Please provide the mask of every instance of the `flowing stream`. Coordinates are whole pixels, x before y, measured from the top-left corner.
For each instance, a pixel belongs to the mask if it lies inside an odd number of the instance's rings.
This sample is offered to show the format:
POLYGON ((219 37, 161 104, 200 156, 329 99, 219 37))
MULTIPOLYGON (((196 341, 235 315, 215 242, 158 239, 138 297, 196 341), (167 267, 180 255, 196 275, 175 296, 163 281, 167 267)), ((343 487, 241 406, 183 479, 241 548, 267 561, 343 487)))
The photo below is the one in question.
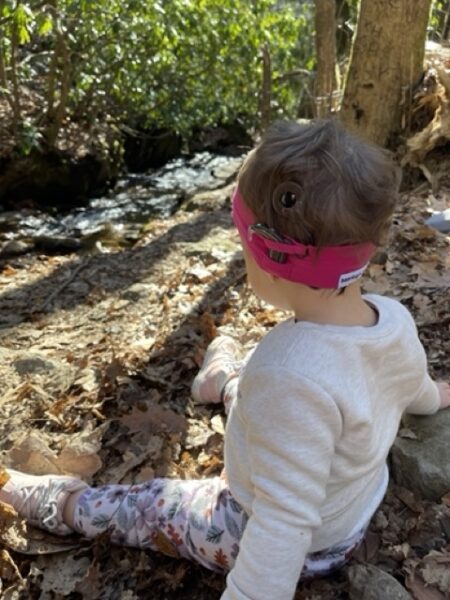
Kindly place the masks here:
POLYGON ((129 174, 118 181, 113 190, 105 196, 91 199, 85 206, 79 206, 63 213, 54 210, 23 209, 0 213, 0 258, 6 258, 35 250, 52 253, 63 253, 86 249, 103 239, 120 239, 121 244, 133 243, 138 239, 144 225, 153 217, 166 217, 175 213, 184 200, 202 191, 217 189, 232 180, 242 161, 240 157, 223 156, 202 152, 188 158, 177 158, 160 169, 141 174, 129 174))

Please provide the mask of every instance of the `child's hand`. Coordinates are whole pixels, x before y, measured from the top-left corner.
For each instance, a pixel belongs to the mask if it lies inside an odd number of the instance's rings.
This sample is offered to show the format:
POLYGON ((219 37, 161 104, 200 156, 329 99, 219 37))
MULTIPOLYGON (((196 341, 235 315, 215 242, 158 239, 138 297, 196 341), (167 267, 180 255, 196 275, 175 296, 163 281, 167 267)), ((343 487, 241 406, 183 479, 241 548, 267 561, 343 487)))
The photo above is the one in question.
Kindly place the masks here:
POLYGON ((444 409, 445 408, 450 407, 450 384, 446 382, 442 381, 438 382, 435 382, 438 388, 440 397, 440 409, 444 409))

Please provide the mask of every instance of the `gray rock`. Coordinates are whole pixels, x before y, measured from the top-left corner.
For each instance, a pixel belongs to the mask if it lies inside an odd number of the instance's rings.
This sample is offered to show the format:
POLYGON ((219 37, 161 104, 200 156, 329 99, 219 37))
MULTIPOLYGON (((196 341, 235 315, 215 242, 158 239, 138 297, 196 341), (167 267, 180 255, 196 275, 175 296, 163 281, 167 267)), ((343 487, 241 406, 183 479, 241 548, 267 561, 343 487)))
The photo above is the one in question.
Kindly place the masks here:
POLYGON ((205 191, 197 193, 189 198, 183 207, 187 212, 191 212, 195 210, 206 211, 213 211, 223 206, 230 197, 234 188, 234 184, 215 190, 205 191))
POLYGON ((53 253, 60 253, 62 254, 76 252, 81 249, 81 241, 75 238, 64 236, 49 236, 44 235, 35 237, 35 245, 37 250, 53 253))
POLYGON ((40 373, 48 373, 57 368, 56 363, 37 354, 35 355, 30 353, 29 355, 20 357, 13 362, 13 366, 20 376, 24 375, 40 373))
POLYGON ((450 408, 431 416, 420 416, 406 415, 403 420, 404 425, 415 435, 416 439, 398 437, 392 449, 392 472, 394 480, 400 485, 406 487, 425 499, 439 501, 442 496, 450 491, 450 408))
POLYGON ((222 179, 228 182, 230 179, 234 180, 241 166, 243 161, 242 157, 236 157, 234 160, 232 159, 227 163, 221 165, 213 169, 213 173, 216 178, 222 179))
POLYGON ((158 291, 158 287, 154 284, 139 283, 135 283, 128 288, 122 292, 121 297, 126 300, 137 302, 143 299, 148 298, 153 292, 153 294, 158 291))
POLYGON ((405 589, 394 577, 372 565, 353 565, 347 569, 347 575, 349 582, 349 596, 350 600, 413 600, 413 598, 405 589))
POLYGON ((0 257, 5 258, 17 256, 27 253, 34 249, 34 244, 24 242, 20 240, 11 240, 3 245, 0 251, 0 257))
POLYGON ((427 219, 426 223, 430 226, 434 228, 443 233, 447 233, 450 232, 450 209, 446 209, 446 210, 439 212, 434 213, 431 217, 427 219))

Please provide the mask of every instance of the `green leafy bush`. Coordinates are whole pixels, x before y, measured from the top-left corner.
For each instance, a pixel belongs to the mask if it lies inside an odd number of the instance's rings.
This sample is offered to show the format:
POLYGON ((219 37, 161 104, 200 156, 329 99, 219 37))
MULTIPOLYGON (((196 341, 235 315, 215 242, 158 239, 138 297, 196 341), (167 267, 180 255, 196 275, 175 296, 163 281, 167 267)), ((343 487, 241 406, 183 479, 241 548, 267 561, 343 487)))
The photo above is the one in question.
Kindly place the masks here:
POLYGON ((260 94, 262 78, 261 47, 266 44, 270 53, 272 69, 271 116, 296 116, 297 107, 309 81, 308 73, 313 67, 312 2, 267 0, 158 0, 143 2, 139 0, 50 0, 46 3, 0 0, 0 93, 10 107, 15 135, 25 135, 24 149, 43 142, 53 147, 70 122, 84 123, 87 131, 94 131, 97 123, 138 123, 142 126, 167 127, 186 134, 195 126, 240 120, 248 127, 258 127, 260 94))

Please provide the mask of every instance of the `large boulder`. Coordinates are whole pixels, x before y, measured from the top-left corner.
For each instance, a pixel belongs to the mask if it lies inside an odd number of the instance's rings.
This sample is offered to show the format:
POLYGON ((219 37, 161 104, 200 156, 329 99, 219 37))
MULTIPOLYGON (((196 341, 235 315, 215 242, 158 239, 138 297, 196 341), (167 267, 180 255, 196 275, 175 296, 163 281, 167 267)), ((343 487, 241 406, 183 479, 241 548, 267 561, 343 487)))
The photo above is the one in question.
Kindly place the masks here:
POLYGON ((398 437, 392 449, 392 470, 394 479, 398 484, 408 488, 414 492, 420 497, 434 501, 439 501, 441 497, 450 491, 450 409, 446 409, 431 416, 421 416, 405 415, 403 423, 407 435, 398 437))
POLYGON ((353 565, 347 569, 347 575, 349 582, 349 596, 350 600, 413 600, 413 598, 397 580, 389 574, 372 565, 353 565))

